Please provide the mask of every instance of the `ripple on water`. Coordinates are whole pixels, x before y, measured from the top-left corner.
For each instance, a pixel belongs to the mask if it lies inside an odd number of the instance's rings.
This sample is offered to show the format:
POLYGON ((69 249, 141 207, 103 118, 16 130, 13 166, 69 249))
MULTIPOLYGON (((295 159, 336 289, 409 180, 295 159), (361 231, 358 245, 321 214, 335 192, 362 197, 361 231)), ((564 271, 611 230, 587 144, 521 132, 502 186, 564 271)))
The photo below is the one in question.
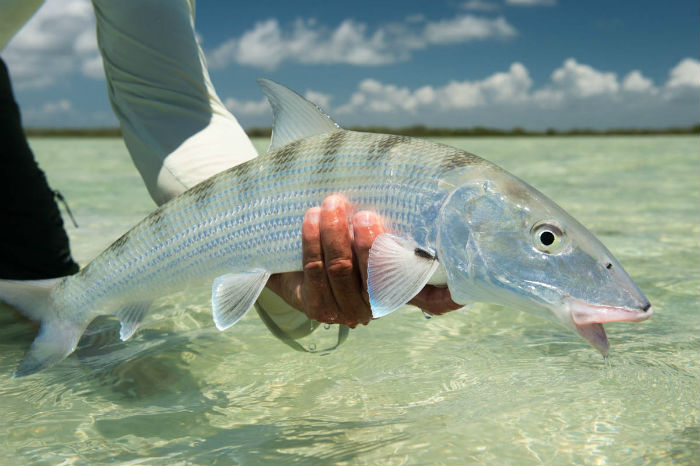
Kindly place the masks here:
MULTIPOLYGON (((75 354, 56 367, 26 379, 9 378, 34 336, 37 328, 0 306, 0 458, 11 464, 415 464, 700 464, 698 424, 700 323, 700 252, 697 200, 700 195, 696 138, 603 138, 455 139, 450 142, 501 164, 551 196, 598 235, 637 281, 655 307, 656 315, 642 324, 621 323, 605 325, 613 348, 608 363, 574 333, 515 310, 477 304, 471 311, 426 320, 418 310, 403 310, 353 331, 343 347, 324 356, 295 352, 273 338, 253 314, 223 333, 212 326, 208 290, 196 289, 159 300, 140 331, 128 342, 118 341, 118 323, 110 318, 94 322, 75 354)), ((43 140, 31 142, 53 185, 69 198, 81 229, 68 228, 75 254, 83 264, 153 208, 120 140, 43 140), (105 177, 86 176, 82 167, 93 167, 105 177)), ((335 328, 317 330, 332 335, 335 328)))

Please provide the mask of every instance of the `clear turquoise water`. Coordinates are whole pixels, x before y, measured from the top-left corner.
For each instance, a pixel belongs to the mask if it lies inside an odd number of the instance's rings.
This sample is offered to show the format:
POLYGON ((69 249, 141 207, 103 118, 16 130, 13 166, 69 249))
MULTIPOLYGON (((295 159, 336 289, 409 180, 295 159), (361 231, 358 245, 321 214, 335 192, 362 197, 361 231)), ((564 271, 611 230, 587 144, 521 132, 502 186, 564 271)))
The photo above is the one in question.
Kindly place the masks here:
MULTIPOLYGON (((0 463, 5 464, 572 464, 700 464, 698 418, 700 399, 700 163, 698 137, 594 138, 452 139, 442 141, 463 148, 496 162, 554 198, 602 239, 649 297, 657 313, 648 322, 606 325, 613 349, 609 364, 573 333, 515 310, 482 305, 428 321, 417 311, 397 313, 356 330, 339 350, 324 356, 296 353, 272 337, 254 313, 222 334, 211 323, 208 289, 195 289, 160 300, 141 331, 129 343, 118 342, 116 321, 102 318, 91 326, 76 354, 57 367, 26 379, 9 378, 35 335, 35 327, 0 305, 0 463)), ((75 257, 83 264, 154 208, 120 140, 38 139, 30 141, 52 185, 67 197, 81 228, 68 227, 75 257)), ((320 329, 316 340, 331 339, 335 329, 320 329)), ((266 141, 255 141, 262 150, 266 141)))

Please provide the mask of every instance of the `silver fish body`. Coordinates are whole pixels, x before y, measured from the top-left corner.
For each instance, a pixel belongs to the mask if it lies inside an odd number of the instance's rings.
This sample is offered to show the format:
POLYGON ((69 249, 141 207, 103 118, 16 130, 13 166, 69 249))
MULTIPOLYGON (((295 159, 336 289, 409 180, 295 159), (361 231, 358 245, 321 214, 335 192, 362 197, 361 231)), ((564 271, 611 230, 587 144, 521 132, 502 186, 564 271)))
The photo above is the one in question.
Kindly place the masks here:
POLYGON ((448 192, 439 187, 439 177, 457 166, 487 165, 486 160, 451 147, 408 137, 339 130, 297 141, 212 177, 159 208, 120 238, 76 275, 67 277, 56 290, 54 298, 69 312, 84 308, 86 315, 97 315, 117 305, 155 297, 193 282, 209 281, 225 273, 260 268, 276 273, 301 270, 301 223, 306 210, 319 204, 330 194, 341 193, 358 209, 372 209, 382 216, 390 232, 407 237, 428 248, 435 249, 437 214, 448 192))
POLYGON ((454 301, 464 305, 479 301, 511 306, 549 317, 577 331, 605 355, 609 346, 602 322, 646 320, 651 314, 650 304, 612 255, 591 233, 540 192, 495 165, 475 155, 442 144, 401 136, 344 131, 317 107, 287 88, 268 80, 259 81, 272 105, 275 120, 269 153, 210 178, 154 211, 75 275, 45 282, 0 282, 0 296, 42 324, 42 329, 15 374, 24 376, 53 365, 72 352, 87 324, 98 314, 115 314, 122 321, 121 338, 128 339, 139 326, 152 300, 193 282, 213 281, 212 302, 215 324, 222 330, 236 323, 252 306, 271 274, 301 270, 301 225, 305 212, 331 194, 342 194, 358 209, 375 210, 383 219, 388 232, 376 238, 369 255, 367 285, 374 318, 387 315, 408 302, 428 283, 447 284, 454 301))

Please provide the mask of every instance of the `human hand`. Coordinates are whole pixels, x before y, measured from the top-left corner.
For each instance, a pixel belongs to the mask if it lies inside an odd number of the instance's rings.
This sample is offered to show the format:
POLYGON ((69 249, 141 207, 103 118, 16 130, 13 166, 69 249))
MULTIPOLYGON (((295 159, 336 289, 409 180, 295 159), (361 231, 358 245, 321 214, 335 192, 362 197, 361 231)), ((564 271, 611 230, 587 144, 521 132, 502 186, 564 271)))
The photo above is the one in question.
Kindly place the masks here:
MULTIPOLYGON (((366 325, 372 318, 366 286, 369 251, 374 239, 385 231, 377 215, 369 211, 359 211, 352 216, 352 234, 348 220, 348 213, 353 207, 340 195, 331 195, 324 200, 321 207, 312 208, 307 211, 302 225, 303 271, 271 275, 267 287, 283 298, 286 302, 312 319, 324 323, 346 324, 352 328, 361 323, 366 325)), ((448 289, 428 285, 409 302, 430 314, 439 315, 462 307, 451 300, 448 289)))

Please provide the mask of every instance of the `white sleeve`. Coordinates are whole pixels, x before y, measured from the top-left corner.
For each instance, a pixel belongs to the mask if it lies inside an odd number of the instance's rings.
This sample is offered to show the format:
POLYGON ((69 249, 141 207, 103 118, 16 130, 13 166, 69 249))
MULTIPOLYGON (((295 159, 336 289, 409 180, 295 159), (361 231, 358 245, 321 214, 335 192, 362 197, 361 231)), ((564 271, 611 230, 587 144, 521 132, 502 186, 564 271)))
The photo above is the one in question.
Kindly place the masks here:
POLYGON ((17 31, 25 24, 38 9, 42 5, 44 0, 0 0, 0 51, 4 48, 17 31))
POLYGON ((161 204, 212 175, 257 156, 257 152, 236 119, 222 104, 211 83, 202 50, 196 40, 194 25, 194 0, 93 0, 97 23, 98 42, 104 65, 110 102, 119 120, 126 146, 153 199, 161 204))

